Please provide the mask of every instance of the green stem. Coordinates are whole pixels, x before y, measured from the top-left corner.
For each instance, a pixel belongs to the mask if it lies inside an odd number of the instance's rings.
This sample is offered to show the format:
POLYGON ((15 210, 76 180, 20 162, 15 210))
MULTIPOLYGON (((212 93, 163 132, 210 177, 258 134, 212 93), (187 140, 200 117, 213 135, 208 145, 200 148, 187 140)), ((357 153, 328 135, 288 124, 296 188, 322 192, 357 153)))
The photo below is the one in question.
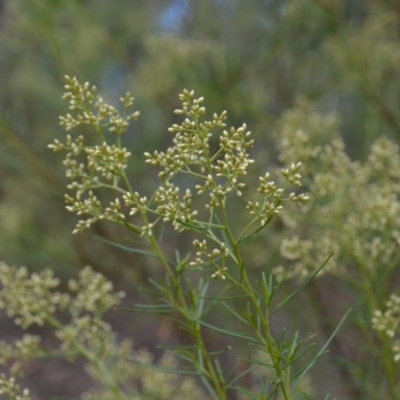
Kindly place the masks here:
MULTIPOLYGON (((189 306, 183 290, 183 286, 181 280, 181 275, 176 276, 163 253, 156 239, 152 235, 147 238, 151 248, 166 271, 176 291, 172 294, 169 290, 166 294, 169 300, 177 306, 177 311, 187 320, 189 320, 192 313, 189 306)), ((197 364, 212 384, 217 393, 219 400, 226 400, 226 392, 224 383, 220 381, 220 379, 210 358, 209 353, 203 339, 201 331, 200 323, 192 322, 192 327, 191 332, 195 341, 197 350, 200 351, 201 357, 205 362, 205 370, 202 368, 199 355, 197 358, 197 364)), ((141 214, 144 223, 149 224, 146 211, 142 209, 141 214)))
POLYGON ((234 253, 234 259, 240 271, 241 276, 240 285, 248 295, 260 321, 262 326, 261 330, 254 324, 255 331, 260 341, 266 348, 271 358, 277 378, 277 386, 280 387, 283 396, 285 400, 290 400, 291 397, 289 388, 290 382, 290 377, 287 371, 284 374, 284 369, 281 365, 281 354, 277 345, 270 332, 268 307, 263 311, 260 304, 259 299, 252 286, 246 272, 239 248, 239 241, 235 240, 230 229, 225 209, 225 198, 219 197, 223 221, 226 227, 226 232, 234 253))

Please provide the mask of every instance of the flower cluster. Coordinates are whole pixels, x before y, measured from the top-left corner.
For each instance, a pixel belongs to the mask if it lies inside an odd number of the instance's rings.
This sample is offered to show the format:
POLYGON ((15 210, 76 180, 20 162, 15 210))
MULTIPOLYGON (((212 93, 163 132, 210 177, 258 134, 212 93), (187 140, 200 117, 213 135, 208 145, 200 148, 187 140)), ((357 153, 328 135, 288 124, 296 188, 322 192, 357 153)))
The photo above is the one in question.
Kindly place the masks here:
MULTIPOLYGON (((174 124, 168 131, 175 133, 174 146, 169 148, 166 152, 145 153, 148 163, 162 167, 160 177, 167 183, 159 188, 156 197, 156 201, 161 204, 156 211, 166 220, 171 220, 175 218, 174 224, 177 229, 181 230, 188 226, 196 226, 195 218, 199 212, 190 209, 192 193, 187 188, 183 198, 179 198, 179 189, 168 182, 179 173, 189 175, 202 182, 195 185, 198 196, 208 193, 209 198, 204 207, 212 214, 219 208, 223 207, 226 197, 231 191, 240 196, 246 184, 240 180, 246 174, 249 167, 254 161, 250 158, 247 152, 254 144, 245 123, 238 129, 232 128, 223 131, 219 138, 219 149, 214 153, 209 152, 214 128, 224 128, 227 115, 225 111, 220 114, 214 114, 212 121, 203 121, 201 117, 205 114, 206 109, 202 106, 203 98, 194 98, 194 92, 185 90, 180 96, 183 108, 175 110, 175 114, 186 115, 185 119, 180 125, 174 124)), ((263 204, 248 202, 248 208, 264 225, 269 217, 275 215, 281 210, 281 206, 275 203, 270 203, 264 200, 271 195, 280 203, 284 189, 277 189, 273 182, 268 182, 269 174, 264 177, 260 178, 260 186, 258 190, 263 196, 263 204)), ((300 162, 282 171, 290 186, 300 186, 299 175, 300 162)), ((292 194, 290 199, 299 203, 308 199, 306 195, 296 196, 292 194)))
MULTIPOLYGON (((161 168, 160 176, 162 183, 152 196, 145 196, 133 191, 125 172, 130 153, 120 146, 120 141, 111 146, 104 142, 100 145, 86 146, 82 135, 75 139, 68 136, 65 145, 57 141, 51 146, 55 151, 62 150, 67 152, 64 163, 67 168, 67 176, 73 180, 68 189, 76 191, 75 196, 66 195, 67 210, 87 218, 78 221, 74 233, 84 230, 100 220, 107 220, 125 225, 148 240, 159 222, 170 222, 177 231, 192 229, 218 245, 213 251, 212 263, 209 256, 203 261, 199 254, 193 265, 204 265, 213 264, 216 270, 212 277, 225 277, 226 266, 218 263, 223 257, 215 256, 217 250, 232 256, 227 250, 228 244, 221 245, 222 240, 210 236, 210 229, 225 230, 228 223, 226 211, 228 196, 232 193, 241 196, 246 186, 244 180, 250 166, 254 161, 248 151, 255 145, 245 123, 238 128, 226 128, 227 111, 213 114, 211 119, 207 119, 202 97, 196 98, 193 91, 184 90, 179 97, 183 105, 174 112, 184 117, 182 123, 173 125, 168 131, 174 134, 173 145, 164 151, 145 152, 146 162, 161 168), (114 190, 119 195, 108 206, 104 206, 95 191, 102 188, 114 190), (142 224, 136 226, 134 216, 142 219, 142 224), (221 131, 216 141, 214 137, 217 130, 221 131), (201 201, 204 208, 200 209, 196 207, 201 201), (77 160, 83 155, 83 163, 77 160), (202 196, 209 197, 205 202, 202 196)), ((284 197, 287 187, 299 188, 301 163, 296 162, 281 171, 286 182, 281 189, 270 179, 268 173, 260 178, 257 201, 249 200, 247 204, 251 220, 238 241, 247 234, 256 231, 255 225, 266 226, 273 217, 280 213, 283 201, 290 201, 300 205, 309 199, 305 194, 292 192, 288 197, 284 197)), ((103 139, 103 127, 109 127, 116 110, 106 104, 95 95, 95 89, 90 89, 88 84, 80 85, 75 78, 67 78, 67 92, 65 96, 70 102, 70 108, 78 113, 75 117, 70 116, 62 118, 62 122, 69 129, 81 124, 91 124, 103 139), (93 106, 98 113, 86 111, 93 106)), ((133 100, 128 95, 122 100, 127 108, 131 107, 133 100)), ((125 122, 137 116, 135 112, 125 122)), ((120 134, 122 130, 118 128, 115 133, 120 134)))
POLYGON ((79 215, 89 215, 90 217, 84 220, 79 220, 73 233, 81 232, 100 220, 106 220, 118 223, 125 220, 125 216, 122 212, 121 205, 118 197, 114 201, 110 202, 108 207, 104 209, 99 199, 95 196, 93 192, 89 190, 87 199, 81 200, 78 193, 75 198, 66 194, 65 199, 67 204, 66 209, 79 215))
POLYGON ((119 207, 119 200, 112 202, 108 207, 103 207, 92 191, 103 187, 115 189, 125 194, 125 190, 118 187, 118 182, 122 179, 128 188, 130 182, 126 179, 125 172, 130 154, 121 144, 120 137, 128 128, 130 120, 136 120, 139 115, 137 111, 129 113, 134 101, 133 97, 128 93, 120 99, 124 109, 123 115, 114 107, 104 102, 103 98, 96 93, 96 87, 90 87, 89 83, 81 84, 76 79, 66 76, 66 92, 63 97, 69 101, 69 107, 73 114, 68 113, 66 116, 60 117, 60 122, 68 131, 81 125, 90 125, 100 137, 102 143, 98 145, 88 145, 82 135, 74 139, 68 134, 64 143, 56 140, 48 147, 56 151, 62 151, 66 153, 64 161, 67 178, 71 180, 68 189, 75 191, 77 196, 66 196, 67 210, 89 217, 79 221, 74 233, 80 232, 89 227, 98 220, 103 219, 119 222, 125 218, 119 207), (116 137, 116 144, 108 144, 105 137, 105 129, 116 137), (89 197, 81 198, 87 192, 89 197))
MULTIPOLYGON (((369 271, 376 271, 383 265, 390 270, 396 263, 400 246, 399 238, 400 226, 400 156, 398 146, 385 137, 378 138, 370 148, 370 152, 365 162, 352 161, 346 153, 343 141, 340 137, 335 116, 321 116, 310 103, 302 98, 293 110, 287 112, 283 117, 278 129, 278 140, 282 160, 293 163, 299 155, 306 162, 304 183, 310 193, 311 200, 301 213, 288 212, 282 218, 285 224, 295 229, 293 240, 284 239, 281 246, 281 255, 292 263, 292 268, 286 276, 302 279, 319 267, 330 254, 334 255, 321 273, 330 272, 340 275, 349 269, 350 265, 369 271), (291 243, 291 252, 287 251, 287 243, 291 243), (307 254, 303 251, 306 242, 307 254), (299 256, 293 259, 293 252, 299 256)), ((285 268, 280 266, 274 271, 281 278, 284 274, 285 268)))
POLYGON ((70 303, 70 297, 66 294, 52 291, 59 285, 59 280, 53 276, 53 272, 49 270, 45 270, 39 273, 34 273, 30 276, 26 268, 21 268, 11 267, 2 262, 0 265, 0 281, 2 285, 2 289, 0 293, 0 309, 6 309, 7 313, 10 317, 15 317, 15 323, 25 328, 33 324, 43 325, 48 317, 53 314, 58 308, 65 309, 70 303))
POLYGON ((8 377, 1 373, 0 378, 0 395, 7 395, 9 399, 18 400, 31 400, 30 394, 28 389, 22 389, 17 383, 14 377, 8 377))
MULTIPOLYGON (((140 115, 137 111, 127 115, 121 115, 117 109, 110 105, 104 102, 103 98, 97 94, 97 90, 96 86, 92 86, 87 82, 81 85, 75 77, 65 76, 66 82, 65 88, 66 92, 62 97, 70 102, 69 110, 77 112, 75 116, 67 113, 65 117, 60 117, 61 125, 65 125, 66 129, 69 130, 79 125, 85 124, 95 126, 99 128, 107 128, 109 132, 119 134, 123 133, 127 130, 130 120, 135 119, 140 115)), ((134 99, 129 93, 119 99, 127 112, 133 105, 134 99)))
POLYGON ((68 310, 74 318, 86 312, 101 314, 118 304, 125 293, 114 293, 112 286, 101 274, 94 272, 89 266, 82 270, 77 281, 73 280, 69 282, 71 294, 54 291, 59 284, 59 279, 55 278, 53 272, 47 269, 38 273, 29 274, 25 267, 17 268, 1 263, 0 268, 0 280, 2 287, 0 294, 0 308, 6 310, 9 316, 15 317, 15 323, 25 328, 33 324, 43 325, 52 320, 56 310, 68 310), (75 296, 71 295, 75 292, 75 296))
POLYGON ((302 240, 296 235, 288 239, 282 239, 279 249, 282 257, 290 262, 290 268, 288 269, 281 265, 274 267, 272 271, 278 280, 285 278, 290 279, 294 278, 300 281, 309 277, 316 269, 326 262, 327 257, 331 255, 329 262, 323 269, 318 272, 318 275, 329 273, 344 273, 346 269, 338 262, 341 249, 335 239, 337 234, 327 231, 324 235, 317 239, 313 240, 306 239, 302 240))
POLYGON ((2 287, 0 292, 1 308, 6 309, 9 315, 17 317, 15 321, 25 328, 32 324, 46 324, 53 328, 55 335, 60 341, 59 349, 45 349, 41 347, 39 336, 26 335, 12 344, 0 341, 0 361, 2 365, 12 362, 10 367, 11 377, 0 375, 0 394, 7 394, 11 399, 30 400, 28 389, 21 390, 14 377, 22 374, 24 363, 32 359, 46 355, 63 353, 70 362, 80 355, 87 359, 86 371, 100 386, 83 395, 84 399, 108 400, 114 399, 117 392, 120 399, 137 398, 157 398, 166 400, 172 398, 185 399, 191 394, 198 398, 202 398, 202 392, 191 378, 180 379, 182 385, 176 385, 176 379, 171 379, 170 374, 166 374, 163 369, 177 368, 177 361, 166 354, 158 363, 160 371, 150 371, 142 365, 155 363, 152 356, 147 350, 135 351, 129 339, 119 342, 110 325, 102 320, 104 313, 119 304, 124 292, 114 292, 112 283, 101 274, 95 272, 87 266, 79 274, 78 279, 71 279, 68 284, 69 293, 55 292, 58 281, 49 270, 38 273, 29 274, 25 268, 16 268, 2 264, 0 270, 0 280, 2 287), (62 323, 58 318, 57 309, 67 311, 71 321, 62 323))
POLYGON ((75 317, 68 323, 58 329, 55 334, 61 342, 60 348, 64 354, 66 354, 68 360, 74 360, 77 356, 82 354, 76 346, 82 346, 88 354, 95 355, 100 360, 112 356, 114 348, 115 334, 113 333, 109 324, 101 320, 101 318, 94 315, 87 314, 79 317, 75 317))
POLYGON ((400 296, 392 294, 389 299, 386 303, 386 309, 383 313, 381 310, 376 310, 372 319, 372 327, 377 331, 381 331, 391 339, 393 340, 392 351, 393 349, 394 359, 396 361, 400 361, 400 296))
POLYGON ((246 129, 246 124, 237 129, 232 128, 228 131, 224 130, 219 138, 220 144, 219 148, 214 154, 210 154, 210 141, 213 135, 213 129, 226 127, 225 121, 227 117, 226 110, 219 115, 214 114, 211 121, 201 121, 206 110, 201 104, 204 99, 200 98, 195 99, 193 91, 184 90, 180 97, 182 104, 182 109, 175 110, 176 114, 183 115, 187 117, 180 125, 174 124, 168 131, 175 133, 174 146, 169 148, 166 152, 155 151, 153 155, 145 153, 147 163, 160 166, 164 169, 160 174, 161 179, 169 180, 179 173, 193 175, 205 183, 196 185, 198 195, 209 191, 215 196, 224 196, 234 189, 240 195, 240 190, 244 187, 244 183, 238 183, 238 178, 246 174, 247 168, 253 162, 246 151, 253 146, 254 141, 249 139, 250 133, 246 129), (217 178, 224 178, 224 182, 217 184, 217 178), (196 165, 198 169, 193 169, 196 165))
POLYGON ((206 240, 200 241, 196 238, 193 242, 193 246, 197 249, 196 255, 196 259, 189 264, 192 266, 202 266, 213 265, 216 270, 211 276, 214 279, 226 279, 226 274, 228 269, 225 265, 225 261, 230 255, 229 250, 223 242, 219 242, 219 246, 208 252, 206 240), (217 263, 222 259, 222 264, 217 263))
MULTIPOLYGON (((284 199, 283 195, 285 188, 279 188, 276 186, 274 181, 269 180, 271 174, 267 173, 259 178, 260 184, 257 190, 262 196, 262 203, 258 202, 248 201, 247 208, 251 214, 256 215, 262 226, 266 225, 272 217, 278 215, 283 208, 281 204, 282 200, 286 200, 294 202, 299 205, 309 200, 309 196, 303 193, 297 195, 293 192, 291 192, 288 198, 284 199), (272 197, 272 202, 267 199, 272 197)), ((292 164, 289 169, 282 169, 282 175, 286 180, 288 186, 298 187, 302 185, 300 181, 301 177, 299 172, 301 165, 300 161, 296 164, 292 164)))
POLYGON ((313 104, 301 96, 296 103, 294 109, 285 111, 280 121, 279 121, 276 135, 278 140, 279 158, 283 163, 287 164, 295 162, 300 159, 305 166, 305 172, 307 173, 309 167, 318 164, 320 156, 325 144, 328 144, 330 140, 337 137, 338 121, 337 117, 333 114, 322 115, 316 111, 313 104))
POLYGON ((190 189, 186 189, 185 193, 180 199, 179 192, 179 188, 172 183, 168 182, 163 186, 159 187, 155 194, 155 200, 158 206, 157 205, 156 213, 162 216, 164 221, 171 221, 175 228, 180 231, 184 230, 185 225, 195 222, 198 212, 191 209, 192 199, 192 194, 190 189))
POLYGON ((73 279, 69 280, 68 287, 71 293, 75 293, 74 299, 69 308, 70 312, 74 315, 78 315, 84 312, 97 313, 103 314, 104 312, 113 308, 119 304, 121 299, 125 296, 124 292, 115 293, 111 282, 106 279, 103 275, 94 271, 90 267, 86 267, 81 271, 80 271, 78 280, 73 279))
POLYGON ((33 335, 25 334, 21 340, 17 340, 13 343, 8 343, 4 341, 0 341, 0 364, 5 365, 10 362, 12 363, 10 368, 11 374, 17 376, 22 374, 22 367, 25 362, 35 357, 40 351, 40 338, 33 335))

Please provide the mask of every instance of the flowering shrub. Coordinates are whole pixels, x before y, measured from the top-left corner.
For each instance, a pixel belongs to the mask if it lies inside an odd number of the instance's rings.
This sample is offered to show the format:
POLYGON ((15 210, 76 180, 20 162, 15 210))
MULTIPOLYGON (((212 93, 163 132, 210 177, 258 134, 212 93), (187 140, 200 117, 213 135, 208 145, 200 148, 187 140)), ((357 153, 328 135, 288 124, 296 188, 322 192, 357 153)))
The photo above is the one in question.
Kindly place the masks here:
MULTIPOLYGON (((201 392, 191 378, 185 378, 177 387, 177 382, 164 372, 146 374, 142 364, 151 364, 153 360, 151 354, 145 350, 135 352, 129 339, 118 343, 110 325, 102 320, 104 313, 118 305, 124 293, 116 293, 111 283, 100 274, 87 267, 80 272, 78 280, 69 280, 69 294, 55 291, 60 282, 49 269, 39 273, 29 274, 25 268, 10 267, 3 263, 0 267, 0 280, 3 288, 0 294, 0 307, 6 309, 9 316, 13 317, 16 323, 27 329, 32 324, 46 325, 51 326, 60 343, 58 348, 49 350, 42 347, 40 336, 24 335, 22 339, 10 344, 0 341, 0 359, 3 364, 10 363, 11 377, 1 376, 0 381, 0 393, 7 394, 10 399, 26 400, 30 399, 28 389, 23 390, 16 384, 15 377, 23 374, 23 363, 33 358, 61 354, 71 361, 80 356, 87 360, 86 370, 91 377, 102 385, 97 389, 84 393, 82 399, 113 399, 152 398, 157 395, 159 399, 185 399, 191 394, 201 399, 201 392), (70 316, 68 322, 56 316, 62 311, 70 316), (138 380, 143 386, 140 394, 136 383, 138 380), (129 393, 129 397, 123 393, 129 393)), ((166 355, 157 363, 163 368, 174 369, 176 361, 166 355)))
MULTIPOLYGON (((294 236, 282 238, 280 248, 281 255, 292 268, 288 270, 282 265, 275 267, 273 272, 280 279, 293 278, 301 282, 316 270, 316 261, 321 262, 327 255, 334 253, 326 268, 319 271, 318 275, 330 274, 354 299, 354 309, 357 334, 363 338, 366 348, 360 348, 358 340, 354 350, 361 358, 361 352, 369 354, 380 367, 373 370, 378 378, 372 388, 367 387, 370 398, 382 398, 384 392, 390 398, 396 399, 400 394, 400 386, 396 377, 400 371, 399 360, 398 326, 400 322, 397 303, 398 296, 390 293, 396 289, 396 269, 400 260, 400 154, 397 144, 383 136, 373 142, 368 155, 364 161, 354 161, 345 153, 345 145, 339 133, 338 120, 335 115, 321 115, 309 101, 301 98, 294 109, 286 112, 278 125, 277 134, 280 159, 287 164, 299 156, 305 163, 302 182, 310 194, 310 200, 300 213, 288 209, 281 219, 294 236)), ((347 366, 352 376, 359 376, 361 383, 352 383, 362 392, 366 391, 369 366, 358 365, 355 361, 347 366)), ((329 312, 325 308, 321 314, 329 312)))
MULTIPOLYGON (((118 305, 123 294, 114 292, 111 283, 88 267, 81 272, 78 280, 70 280, 68 294, 55 291, 59 282, 49 270, 29 275, 25 268, 14 268, 3 264, 0 269, 0 277, 3 287, 0 296, 0 305, 23 329, 35 324, 51 326, 60 342, 59 350, 42 349, 39 337, 25 336, 23 340, 12 345, 3 344, 2 359, 14 361, 11 371, 13 375, 21 371, 20 365, 24 360, 49 352, 62 352, 70 361, 79 356, 88 360, 87 371, 100 384, 99 389, 84 395, 83 399, 182 398, 204 398, 202 391, 192 378, 183 378, 179 390, 166 373, 191 374, 199 379, 211 399, 227 399, 232 395, 255 399, 296 399, 303 378, 327 346, 303 362, 304 351, 298 336, 275 338, 271 331, 271 317, 297 294, 298 289, 277 305, 273 300, 280 283, 263 272, 258 283, 253 282, 241 251, 242 246, 293 203, 296 209, 308 200, 308 196, 297 189, 301 186, 301 163, 297 161, 281 171, 283 185, 276 184, 266 172, 260 177, 257 193, 248 194, 252 199, 243 204, 247 210, 248 220, 243 228, 229 217, 228 204, 231 198, 239 198, 247 191, 245 177, 253 161, 248 151, 254 144, 246 125, 225 130, 227 113, 215 114, 207 121, 202 98, 195 98, 193 91, 184 90, 180 97, 183 106, 174 112, 184 117, 183 122, 174 125, 168 130, 174 134, 173 145, 164 152, 145 153, 146 162, 161 169, 159 176, 161 184, 153 194, 141 194, 134 190, 126 173, 130 152, 122 145, 122 135, 127 131, 130 121, 138 117, 138 111, 131 111, 134 100, 129 93, 121 99, 123 113, 106 103, 87 82, 82 85, 74 78, 66 77, 65 97, 69 102, 71 112, 60 118, 67 131, 87 125, 93 128, 97 139, 85 134, 75 137, 68 135, 65 142, 55 141, 49 148, 65 153, 66 176, 72 181, 67 188, 74 193, 66 195, 67 210, 81 217, 73 233, 79 233, 102 219, 122 225, 146 243, 146 253, 155 257, 166 274, 160 282, 150 282, 159 300, 158 304, 138 305, 128 310, 155 313, 171 319, 191 337, 191 345, 171 348, 174 358, 166 354, 157 365, 155 374, 142 374, 138 365, 151 365, 153 360, 147 352, 134 353, 130 341, 118 342, 110 326, 103 319, 104 313, 118 305), (161 247, 160 236, 164 223, 170 223, 177 232, 190 231, 193 235, 194 257, 189 254, 182 257, 177 249, 175 260, 161 247), (247 358, 241 361, 227 374, 218 356, 229 350, 231 345, 212 351, 208 339, 210 330, 215 335, 227 338, 236 346, 250 345, 247 358), (217 306, 223 306, 229 313, 228 321, 214 322, 212 315, 217 306), (258 385, 241 386, 241 378, 246 375, 257 376, 258 385), (218 280, 225 285, 221 293, 215 296, 213 288, 218 280), (231 300, 243 299, 243 308, 233 308, 231 300), (69 314, 69 322, 60 322, 59 313, 69 314), (104 203, 103 192, 110 192, 112 200, 104 203), (217 130, 221 131, 216 145, 213 136, 217 130), (246 366, 245 372, 238 373, 241 363, 246 366)), ((13 376, 3 384, 4 388, 15 385, 13 376)))

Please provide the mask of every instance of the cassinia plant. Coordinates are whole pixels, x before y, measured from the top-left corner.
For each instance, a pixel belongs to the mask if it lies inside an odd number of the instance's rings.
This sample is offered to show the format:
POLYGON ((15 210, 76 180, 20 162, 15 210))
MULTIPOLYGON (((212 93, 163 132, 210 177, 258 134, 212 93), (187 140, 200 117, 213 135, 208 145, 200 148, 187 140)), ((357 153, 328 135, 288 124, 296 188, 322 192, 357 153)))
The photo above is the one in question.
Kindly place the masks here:
MULTIPOLYGON (((99 389, 88 392, 82 396, 82 400, 131 399, 153 398, 164 399, 186 399, 192 395, 201 399, 201 393, 192 378, 186 378, 180 382, 171 378, 170 374, 161 371, 150 374, 139 364, 152 364, 152 355, 146 350, 134 351, 131 343, 128 339, 118 343, 110 325, 102 320, 104 313, 118 305, 124 294, 114 292, 113 285, 100 274, 87 267, 80 272, 78 280, 69 280, 69 294, 56 291, 59 281, 50 270, 31 274, 24 268, 10 267, 3 263, 0 267, 0 280, 3 287, 0 296, 0 307, 6 309, 9 316, 14 317, 16 323, 25 329, 34 324, 47 325, 53 329, 60 343, 59 347, 49 350, 42 347, 40 337, 26 334, 22 339, 11 344, 0 342, 0 363, 10 365, 11 379, 3 375, 0 379, 0 393, 7 394, 10 399, 25 400, 30 399, 28 389, 21 390, 14 379, 23 373, 23 363, 33 358, 53 357, 63 355, 70 361, 82 356, 87 362, 86 370, 91 377, 100 384, 99 389), (68 322, 59 318, 60 313, 68 315, 68 322), (141 381, 141 391, 138 390, 137 381, 141 381)), ((163 369, 171 369, 175 367, 175 360, 166 355, 158 363, 163 369)))
MULTIPOLYGON (((357 330, 357 342, 353 348, 359 359, 368 354, 369 363, 357 361, 348 362, 346 374, 354 379, 353 385, 363 396, 373 399, 400 399, 400 386, 399 382, 400 360, 398 334, 400 324, 399 297, 394 292, 399 289, 396 285, 396 269, 400 260, 400 157, 398 145, 383 135, 373 143, 364 162, 354 161, 345 153, 345 144, 339 133, 338 119, 334 114, 321 115, 309 101, 300 98, 293 110, 287 111, 283 116, 276 131, 281 161, 287 163, 299 157, 305 163, 303 184, 310 193, 310 200, 299 214, 289 209, 282 217, 284 222, 291 230, 293 236, 282 239, 280 247, 281 255, 292 267, 288 273, 282 265, 274 268, 273 273, 280 279, 294 278, 301 282, 316 270, 315 260, 320 261, 329 254, 334 253, 329 263, 318 275, 330 273, 338 280, 337 286, 345 287, 347 291, 354 299, 353 328, 357 330)), ((326 315, 330 310, 323 309, 316 313, 326 315)), ((322 303, 314 301, 314 306, 322 303)))
MULTIPOLYGON (((245 178, 252 161, 248 152, 254 143, 245 124, 238 128, 225 129, 227 113, 214 114, 210 120, 206 119, 203 98, 195 98, 193 91, 184 90, 180 97, 183 106, 174 112, 184 120, 168 129, 174 134, 173 145, 164 152, 145 153, 146 162, 161 169, 159 176, 161 184, 152 194, 137 193, 126 173, 130 152, 122 145, 122 135, 127 131, 130 121, 138 118, 138 112, 131 112, 134 100, 128 92, 121 100, 123 112, 104 102, 89 83, 81 84, 74 78, 66 77, 65 98, 69 101, 71 113, 61 118, 61 123, 68 131, 86 124, 94 129, 96 137, 68 135, 65 142, 55 141, 49 148, 65 153, 66 176, 72 181, 67 187, 74 193, 66 195, 67 209, 81 217, 73 233, 79 233, 101 220, 107 220, 124 226, 141 240, 144 248, 136 250, 153 257, 164 270, 162 279, 150 281, 151 289, 158 299, 156 304, 138 305, 128 311, 158 314, 174 321, 188 336, 189 345, 170 347, 175 357, 164 356, 156 373, 142 374, 142 365, 152 365, 152 359, 147 352, 134 353, 130 342, 118 342, 109 325, 102 320, 104 312, 118 306, 122 294, 113 293, 112 285, 101 275, 85 267, 77 281, 69 281, 69 294, 55 291, 58 281, 50 271, 29 275, 26 270, 1 265, 0 276, 3 287, 0 296, 0 304, 24 329, 34 323, 51 325, 61 343, 59 349, 48 351, 65 354, 69 360, 81 355, 87 360, 89 374, 100 383, 98 391, 84 395, 83 399, 206 399, 192 378, 183 378, 179 391, 166 373, 191 375, 201 381, 209 397, 216 400, 233 399, 308 399, 308 395, 300 392, 300 382, 325 349, 306 360, 303 356, 308 349, 304 349, 297 333, 291 338, 274 336, 271 330, 272 318, 277 311, 296 295, 298 289, 276 305, 273 299, 280 284, 263 272, 254 283, 242 254, 242 246, 266 226, 291 203, 302 205, 309 197, 297 190, 301 186, 300 163, 296 161, 282 171, 282 185, 275 183, 267 172, 260 177, 258 189, 244 205, 248 212, 248 222, 241 227, 228 211, 229 199, 240 199, 246 190, 245 178), (181 256, 178 249, 174 258, 161 246, 162 232, 169 222, 177 232, 191 232, 195 256, 181 256), (232 348, 246 347, 246 355, 227 368, 221 357, 232 348), (221 308, 229 314, 226 320, 219 320, 212 314, 221 308), (59 312, 69 315, 69 322, 63 325, 58 318, 59 312), (219 347, 211 346, 216 336, 229 342, 217 341, 219 347), (242 385, 247 374, 253 384, 242 385), (213 136, 216 131, 220 131, 217 144, 213 136)), ((20 365, 24 360, 46 353, 37 337, 25 336, 23 340, 12 345, 2 344, 0 353, 4 362, 17 359, 12 368, 13 374, 21 370, 20 365)), ((3 394, 18 390, 13 379, 3 377, 3 394)), ((27 399, 28 393, 19 391, 20 398, 27 399)), ((326 259, 314 267, 317 273, 326 259)), ((315 274, 310 274, 305 283, 312 279, 315 274)))

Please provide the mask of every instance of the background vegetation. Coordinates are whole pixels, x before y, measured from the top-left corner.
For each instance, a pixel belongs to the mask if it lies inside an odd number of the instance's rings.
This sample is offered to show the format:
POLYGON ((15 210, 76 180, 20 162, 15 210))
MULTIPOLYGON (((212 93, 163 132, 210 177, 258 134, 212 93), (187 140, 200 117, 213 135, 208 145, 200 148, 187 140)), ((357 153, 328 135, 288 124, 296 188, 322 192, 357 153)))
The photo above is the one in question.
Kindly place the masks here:
MULTIPOLYGON (((171 111, 179 107, 177 96, 185 87, 206 98, 208 109, 218 112, 229 110, 229 124, 236 126, 246 122, 257 144, 251 155, 268 171, 286 163, 302 161, 306 168, 307 188, 316 199, 304 214, 284 217, 246 250, 254 272, 274 270, 279 276, 279 265, 301 271, 287 283, 289 292, 297 285, 302 269, 313 271, 331 251, 335 251, 331 272, 317 279, 299 301, 275 322, 276 335, 284 328, 316 333, 317 342, 324 342, 348 308, 355 309, 317 370, 311 372, 311 383, 318 399, 328 392, 340 399, 398 399, 399 365, 393 362, 391 342, 384 333, 371 329, 374 310, 383 310, 390 295, 399 291, 398 202, 400 119, 398 111, 400 87, 400 6, 397 0, 252 0, 97 1, 2 0, 1 5, 0 46, 0 138, 0 259, 36 271, 48 266, 64 279, 74 276, 87 265, 104 274, 128 294, 127 302, 142 301, 144 294, 138 289, 159 272, 154 264, 107 243, 121 240, 120 228, 101 222, 82 234, 71 236, 77 217, 66 212, 63 198, 65 191, 64 170, 58 156, 47 149, 47 144, 66 135, 57 118, 67 108, 61 99, 65 73, 94 83, 107 101, 115 104, 126 89, 134 94, 141 117, 123 138, 132 155, 127 175, 135 177, 134 185, 140 192, 156 186, 157 172, 144 163, 144 152, 168 147, 172 138, 166 129, 178 120, 171 111)), ((133 337, 136 348, 147 346, 159 356, 158 343, 185 342, 185 336, 169 323, 141 316, 140 323, 123 315, 111 315, 120 335, 133 337)), ((74 381, 64 395, 77 396, 89 383, 83 378, 77 379, 65 364, 53 361, 56 371, 43 374, 35 362, 26 376, 35 382, 29 386, 43 398, 60 394, 61 382, 74 381)), ((167 248, 191 251, 191 242, 171 231, 167 248)), ((4 329, 4 338, 16 335, 11 325, 4 329)), ((232 218, 242 218, 232 209, 232 218)), ((255 186, 257 178, 261 171, 254 171, 255 186)))

